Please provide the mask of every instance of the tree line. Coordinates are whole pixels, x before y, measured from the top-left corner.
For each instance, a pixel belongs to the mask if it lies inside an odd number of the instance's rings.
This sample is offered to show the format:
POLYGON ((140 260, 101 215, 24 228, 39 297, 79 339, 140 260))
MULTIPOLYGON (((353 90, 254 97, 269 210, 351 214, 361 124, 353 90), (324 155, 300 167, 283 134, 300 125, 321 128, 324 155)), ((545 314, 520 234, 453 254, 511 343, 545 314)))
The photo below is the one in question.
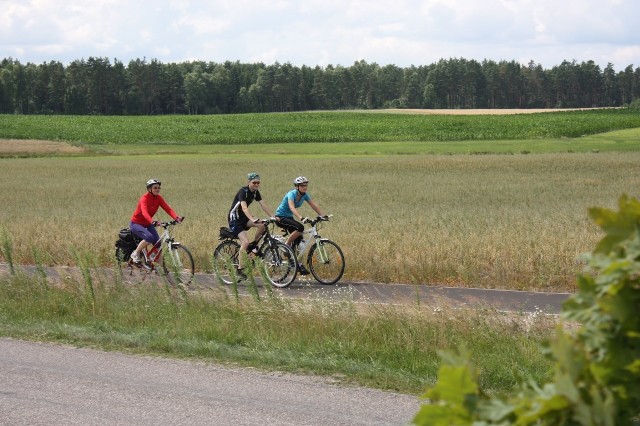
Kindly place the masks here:
POLYGON ((66 66, 56 61, 40 64, 22 63, 9 57, 0 61, 0 113, 16 114, 141 115, 164 114, 214 114, 349 109, 412 108, 470 109, 481 108, 557 108, 614 107, 629 105, 640 98, 640 67, 627 66, 623 71, 616 72, 610 63, 603 70, 592 61, 578 63, 566 61, 548 70, 531 60, 526 66, 513 61, 478 61, 459 58, 444 59, 429 65, 402 67, 357 61, 350 66, 294 66, 289 63, 275 64, 228 62, 220 63, 198 61, 178 63, 162 63, 157 60, 135 59, 126 64, 116 59, 91 57, 71 62, 66 66))

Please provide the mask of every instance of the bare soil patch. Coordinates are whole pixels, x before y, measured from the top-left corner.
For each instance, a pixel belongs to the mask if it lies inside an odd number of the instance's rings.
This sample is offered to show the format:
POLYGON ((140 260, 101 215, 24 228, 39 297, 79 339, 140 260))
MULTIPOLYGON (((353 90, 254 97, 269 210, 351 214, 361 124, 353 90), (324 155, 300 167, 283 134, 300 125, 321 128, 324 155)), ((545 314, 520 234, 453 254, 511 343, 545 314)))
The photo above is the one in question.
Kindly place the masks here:
POLYGON ((0 156, 25 155, 39 155, 62 154, 77 154, 89 152, 85 148, 74 146, 67 143, 42 140, 28 140, 6 139, 0 139, 0 156))

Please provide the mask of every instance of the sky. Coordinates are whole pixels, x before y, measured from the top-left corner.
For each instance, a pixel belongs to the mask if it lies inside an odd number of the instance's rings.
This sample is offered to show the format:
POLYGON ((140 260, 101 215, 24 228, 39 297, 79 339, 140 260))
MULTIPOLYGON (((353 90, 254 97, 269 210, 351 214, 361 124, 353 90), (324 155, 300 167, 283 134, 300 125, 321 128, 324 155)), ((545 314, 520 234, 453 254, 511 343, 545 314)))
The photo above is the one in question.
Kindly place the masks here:
POLYGON ((125 63, 136 59, 157 60, 163 63, 195 61, 284 64, 316 66, 339 65, 347 67, 360 60, 381 65, 393 64, 401 67, 428 65, 443 59, 460 58, 471 60, 515 61, 524 65, 532 61, 548 70, 565 60, 579 63, 592 60, 603 69, 610 63, 620 72, 629 65, 640 68, 640 0, 281 0, 90 0, 0 0, 0 59, 12 58, 24 64, 58 61, 66 65, 75 60, 97 57, 125 63))

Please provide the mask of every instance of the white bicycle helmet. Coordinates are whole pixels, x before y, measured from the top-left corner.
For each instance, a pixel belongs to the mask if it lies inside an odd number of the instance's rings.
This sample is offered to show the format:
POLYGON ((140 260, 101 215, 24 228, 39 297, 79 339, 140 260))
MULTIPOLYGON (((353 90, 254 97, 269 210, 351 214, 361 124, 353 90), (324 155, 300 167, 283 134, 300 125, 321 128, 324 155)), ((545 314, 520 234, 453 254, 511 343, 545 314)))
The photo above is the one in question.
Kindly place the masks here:
POLYGON ((148 180, 146 184, 146 188, 149 189, 152 185, 156 184, 161 185, 161 181, 157 180, 159 179, 151 178, 153 179, 148 180))
POLYGON ((308 183, 309 182, 307 178, 303 176, 298 176, 300 177, 295 178, 293 182, 295 187, 296 186, 297 186, 304 183, 308 183))

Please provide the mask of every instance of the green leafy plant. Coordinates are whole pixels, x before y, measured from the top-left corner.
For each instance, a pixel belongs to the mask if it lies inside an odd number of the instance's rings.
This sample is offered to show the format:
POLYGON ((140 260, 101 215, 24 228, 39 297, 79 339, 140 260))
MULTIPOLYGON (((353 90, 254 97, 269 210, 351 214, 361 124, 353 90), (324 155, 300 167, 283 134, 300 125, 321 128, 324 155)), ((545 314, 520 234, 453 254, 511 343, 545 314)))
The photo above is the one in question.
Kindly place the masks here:
POLYGON ((523 379, 513 395, 492 397, 483 392, 477 384, 478 373, 464 352, 453 355, 445 355, 437 384, 423 395, 428 399, 414 418, 414 424, 421 425, 620 425, 640 424, 640 316, 637 311, 640 306, 640 201, 624 195, 619 199, 619 212, 603 208, 593 208, 588 212, 594 221, 606 234, 587 258, 590 268, 577 278, 578 292, 565 302, 562 315, 566 323, 558 326, 556 335, 547 348, 548 354, 554 361, 554 379, 542 386, 523 379), (580 324, 573 332, 566 324, 580 324))

